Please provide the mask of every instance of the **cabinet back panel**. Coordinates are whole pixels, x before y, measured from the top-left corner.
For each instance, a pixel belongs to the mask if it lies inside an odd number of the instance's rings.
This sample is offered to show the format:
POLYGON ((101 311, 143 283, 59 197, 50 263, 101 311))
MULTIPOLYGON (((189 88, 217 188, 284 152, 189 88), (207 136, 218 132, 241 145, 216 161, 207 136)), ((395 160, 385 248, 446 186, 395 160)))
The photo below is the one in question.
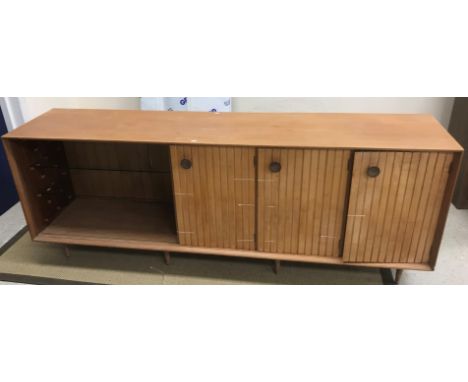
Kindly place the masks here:
POLYGON ((65 141, 64 145, 68 161, 70 168, 77 169, 91 169, 114 170, 137 171, 153 171, 170 173, 169 149, 167 145, 126 143, 104 142, 79 142, 65 141))
POLYGON ((169 147, 164 145, 105 142, 71 142, 64 142, 72 180, 76 195, 83 196, 111 197, 171 203, 173 202, 170 174, 170 166, 169 147))
POLYGON ((171 146, 171 156, 179 242, 183 245, 255 250, 255 176, 254 159, 255 149, 238 147, 214 147, 183 145, 171 146), (182 168, 180 163, 183 158, 191 161, 192 167, 188 169, 182 168))
POLYGON ((268 252, 338 257, 342 229, 348 172, 349 150, 278 149, 258 149, 258 250, 268 252), (272 162, 279 162, 282 169, 278 172, 272 172, 269 167, 272 162))
POLYGON ((437 223, 446 186, 450 167, 453 157, 453 153, 405 152, 357 152, 355 154, 343 256, 344 261, 353 262, 428 263, 437 223), (380 167, 380 174, 375 177, 368 176, 367 169, 373 166, 380 167))
POLYGON ((72 169, 70 172, 76 195, 81 196, 91 196, 120 198, 172 203, 173 199, 172 195, 170 174, 134 171, 126 171, 88 170, 72 169))

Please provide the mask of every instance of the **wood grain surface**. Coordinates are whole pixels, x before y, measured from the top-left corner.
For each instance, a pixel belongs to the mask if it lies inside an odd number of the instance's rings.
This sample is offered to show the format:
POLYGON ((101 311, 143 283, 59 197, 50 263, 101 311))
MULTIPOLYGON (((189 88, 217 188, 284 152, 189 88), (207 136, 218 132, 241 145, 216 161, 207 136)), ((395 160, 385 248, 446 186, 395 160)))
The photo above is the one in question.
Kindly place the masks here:
POLYGON ((201 246, 221 248, 231 248, 251 250, 255 249, 255 175, 254 158, 255 150, 251 148, 231 147, 210 147, 178 145, 170 147, 171 155, 173 182, 179 240, 181 245, 201 246), (180 166, 181 159, 189 159, 193 166, 189 169, 185 169, 180 166))
POLYGON ((343 216, 350 151, 340 150, 266 149, 258 149, 258 250, 267 252, 301 254, 321 256, 339 256, 339 247, 342 229, 343 216), (278 172, 272 172, 268 166, 273 162, 280 163, 282 169, 278 172))
POLYGON ((462 151, 461 147, 432 115, 386 114, 325 114, 303 113, 221 113, 120 110, 53 109, 5 135, 6 139, 15 138, 65 140, 164 143, 211 145, 225 145, 259 147, 282 147, 364 149, 431 151, 462 151))
POLYGON ((58 243, 91 245, 311 262, 406 269, 433 269, 462 155, 462 148, 431 115, 271 113, 222 113, 160 112, 129 110, 76 110, 54 109, 2 137, 31 235, 37 240, 58 243), (372 166, 381 168, 377 177, 370 177, 367 170, 372 166), (280 172, 272 172, 269 166, 274 160, 281 164, 280 172), (190 160, 189 169, 181 166, 182 158, 190 160))
POLYGON ((351 262, 428 263, 442 201, 445 193, 450 166, 454 155, 450 153, 406 152, 356 152, 354 159, 354 165, 343 256, 344 261, 351 262), (376 177, 369 177, 366 170, 371 166, 379 166, 381 173, 376 177))
POLYGON ((41 232, 41 236, 61 236, 64 243, 77 238, 84 238, 97 241, 103 240, 108 242, 108 246, 112 246, 112 240, 151 242, 177 243, 177 238, 172 206, 162 203, 150 203, 117 199, 95 198, 77 197, 56 219, 41 232))

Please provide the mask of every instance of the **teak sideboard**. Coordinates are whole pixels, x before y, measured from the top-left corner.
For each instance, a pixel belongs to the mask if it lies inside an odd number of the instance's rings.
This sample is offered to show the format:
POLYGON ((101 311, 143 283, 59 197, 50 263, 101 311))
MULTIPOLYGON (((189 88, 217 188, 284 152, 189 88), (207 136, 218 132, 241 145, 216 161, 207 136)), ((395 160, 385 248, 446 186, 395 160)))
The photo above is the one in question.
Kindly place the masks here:
POLYGON ((430 270, 434 268, 461 158, 463 149, 432 116, 422 115, 268 113, 215 113, 53 109, 6 135, 3 141, 32 238, 42 242, 233 256, 292 261, 402 269, 430 270))

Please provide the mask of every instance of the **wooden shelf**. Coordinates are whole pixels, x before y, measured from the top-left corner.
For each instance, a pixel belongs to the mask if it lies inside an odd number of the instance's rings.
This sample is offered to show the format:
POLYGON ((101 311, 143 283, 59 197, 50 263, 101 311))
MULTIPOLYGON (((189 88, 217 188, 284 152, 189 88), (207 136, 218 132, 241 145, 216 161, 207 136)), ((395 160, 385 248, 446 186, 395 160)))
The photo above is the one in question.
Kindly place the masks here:
POLYGON ((56 219, 40 233, 38 240, 45 240, 49 237, 60 238, 65 242, 73 242, 73 240, 86 237, 101 242, 117 240, 122 241, 140 241, 176 244, 178 242, 174 218, 174 212, 172 206, 167 204, 133 201, 118 199, 92 198, 80 197, 74 200, 56 219))

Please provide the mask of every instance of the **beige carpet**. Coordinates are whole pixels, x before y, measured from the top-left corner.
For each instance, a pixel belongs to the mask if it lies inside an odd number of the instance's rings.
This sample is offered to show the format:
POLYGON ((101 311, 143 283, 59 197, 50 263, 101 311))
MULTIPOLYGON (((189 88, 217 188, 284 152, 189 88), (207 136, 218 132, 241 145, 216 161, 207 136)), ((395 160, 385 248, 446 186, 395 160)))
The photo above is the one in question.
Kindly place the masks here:
POLYGON ((279 274, 273 274, 271 261, 210 256, 199 256, 183 254, 172 254, 170 266, 165 264, 161 253, 81 247, 70 247, 70 257, 66 257, 62 246, 50 244, 32 242, 27 232, 0 256, 0 280, 39 283, 54 283, 65 282, 111 284, 382 284, 382 280, 378 269, 362 269, 282 262, 279 274))

